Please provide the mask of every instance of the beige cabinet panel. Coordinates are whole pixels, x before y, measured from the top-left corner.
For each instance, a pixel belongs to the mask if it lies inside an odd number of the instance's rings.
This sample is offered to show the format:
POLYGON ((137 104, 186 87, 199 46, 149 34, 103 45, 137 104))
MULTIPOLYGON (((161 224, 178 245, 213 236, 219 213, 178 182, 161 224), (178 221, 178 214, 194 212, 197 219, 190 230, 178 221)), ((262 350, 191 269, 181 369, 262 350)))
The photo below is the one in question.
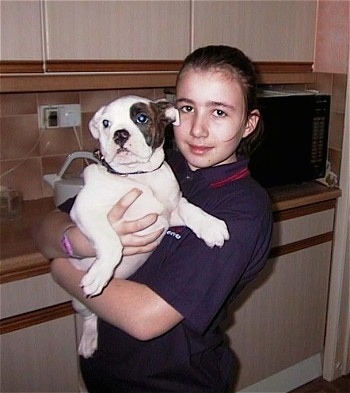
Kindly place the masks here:
POLYGON ((232 307, 231 312, 232 320, 227 332, 230 343, 240 362, 240 372, 237 390, 254 384, 264 379, 312 356, 323 350, 331 249, 331 241, 293 253, 269 260, 267 266, 260 276, 246 290, 242 296, 232 307))
POLYGON ((272 247, 280 246, 298 241, 329 232, 333 231, 334 219, 334 209, 331 209, 319 212, 300 217, 274 223, 272 242, 272 247))
POLYGON ((74 323, 74 315, 70 316, 9 333, 1 335, 1 392, 78 392, 78 369, 74 323))
POLYGON ((174 1, 153 0, 149 1, 129 1, 125 0, 101 1, 97 0, 89 1, 63 1, 51 0, 45 2, 46 35, 47 39, 46 48, 48 60, 81 59, 99 59, 114 60, 127 59, 148 60, 181 59, 190 51, 189 33, 190 29, 190 0, 174 1))
POLYGON ((225 44, 235 46, 243 50, 255 61, 283 61, 312 62, 314 54, 314 45, 317 0, 303 1, 288 0, 280 1, 256 1, 252 0, 238 1, 233 0, 219 1, 194 1, 193 22, 193 43, 195 48, 210 44, 225 44))
POLYGON ((0 285, 1 297, 1 304, 0 315, 1 319, 50 306, 61 303, 66 302, 71 300, 71 297, 60 287, 53 281, 50 274, 37 276, 0 285))
POLYGON ((1 60, 43 60, 42 52, 41 21, 40 0, 21 1, 5 0, 0 0, 1 30, 1 60))

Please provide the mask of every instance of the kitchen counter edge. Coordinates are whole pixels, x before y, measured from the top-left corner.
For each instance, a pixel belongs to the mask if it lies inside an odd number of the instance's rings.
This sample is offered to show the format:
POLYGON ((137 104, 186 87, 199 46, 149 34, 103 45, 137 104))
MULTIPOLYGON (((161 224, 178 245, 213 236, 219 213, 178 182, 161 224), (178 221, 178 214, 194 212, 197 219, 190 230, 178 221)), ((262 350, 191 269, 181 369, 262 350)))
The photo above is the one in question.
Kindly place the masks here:
MULTIPOLYGON (((0 284, 7 283, 40 275, 49 273, 50 269, 49 260, 36 250, 34 245, 31 240, 31 229, 35 223, 33 216, 38 220, 51 210, 54 209, 52 198, 44 198, 38 200, 24 201, 23 206, 22 217, 15 220, 1 220, 1 249, 2 247, 0 262, 0 284), (23 247, 16 247, 16 233, 23 247), (6 224, 13 228, 6 228, 6 224), (8 234, 12 229, 13 233, 8 234)), ((278 213, 330 200, 335 200, 341 196, 341 190, 338 188, 329 188, 315 181, 295 186, 286 186, 276 187, 268 189, 272 201, 272 205, 274 213, 278 213)))

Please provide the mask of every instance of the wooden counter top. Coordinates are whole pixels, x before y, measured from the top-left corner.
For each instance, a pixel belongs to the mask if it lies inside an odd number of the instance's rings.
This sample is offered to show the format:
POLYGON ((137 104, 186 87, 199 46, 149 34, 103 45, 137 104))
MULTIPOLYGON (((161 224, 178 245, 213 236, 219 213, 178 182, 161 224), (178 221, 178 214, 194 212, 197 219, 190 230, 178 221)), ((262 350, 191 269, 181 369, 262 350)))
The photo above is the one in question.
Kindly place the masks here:
POLYGON ((272 201, 272 206, 274 211, 281 211, 308 205, 319 202, 335 199, 341 196, 341 190, 338 188, 329 188, 315 181, 311 181, 302 184, 293 186, 289 185, 269 188, 268 191, 272 201))
POLYGON ((22 205, 22 212, 20 217, 13 219, 0 219, 0 226, 1 230, 0 237, 0 283, 4 283, 29 277, 49 272, 49 265, 48 261, 34 246, 32 239, 31 231, 35 224, 41 220, 47 213, 55 208, 52 198, 43 198, 43 199, 24 201, 22 205))
MULTIPOLYGON (((0 238, 1 242, 0 255, 0 283, 5 283, 31 277, 49 272, 49 262, 35 247, 32 240, 31 231, 35 224, 41 220, 48 212, 54 209, 53 198, 44 198, 38 200, 24 201, 22 209, 22 213, 21 217, 11 220, 5 219, 0 219, 1 229, 0 238)), ((273 210, 278 212, 329 200, 334 200, 341 196, 341 191, 337 188, 328 188, 316 182, 311 182, 296 186, 289 186, 275 187, 268 190, 272 200, 273 210)))

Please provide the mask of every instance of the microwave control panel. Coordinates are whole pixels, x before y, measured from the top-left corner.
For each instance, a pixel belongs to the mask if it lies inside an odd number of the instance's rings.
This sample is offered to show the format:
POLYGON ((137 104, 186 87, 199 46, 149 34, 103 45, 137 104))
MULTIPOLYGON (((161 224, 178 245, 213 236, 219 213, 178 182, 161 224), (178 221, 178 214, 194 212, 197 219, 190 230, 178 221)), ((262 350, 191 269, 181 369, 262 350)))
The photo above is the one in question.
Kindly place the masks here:
POLYGON ((330 106, 330 96, 322 95, 316 95, 315 106, 313 121, 312 135, 311 154, 311 162, 314 166, 316 170, 321 168, 324 164, 324 158, 327 153, 328 137, 329 116, 330 106))

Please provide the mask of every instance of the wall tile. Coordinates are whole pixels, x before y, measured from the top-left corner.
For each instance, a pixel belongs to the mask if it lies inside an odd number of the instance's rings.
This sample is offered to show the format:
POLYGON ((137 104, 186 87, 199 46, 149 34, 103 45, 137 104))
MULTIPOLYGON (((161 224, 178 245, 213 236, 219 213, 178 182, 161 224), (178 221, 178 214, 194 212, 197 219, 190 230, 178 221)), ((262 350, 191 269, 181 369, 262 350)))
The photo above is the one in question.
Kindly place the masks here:
POLYGON ((329 147, 335 149, 342 150, 342 146, 344 129, 344 120, 345 116, 344 113, 342 113, 332 112, 330 118, 330 124, 329 147))
POLYGON ((347 85, 347 75, 345 74, 334 74, 333 80, 332 93, 332 110, 336 112, 343 113, 345 113, 346 91, 347 85))
POLYGON ((134 95, 141 96, 147 98, 151 100, 154 100, 154 89, 121 89, 119 90, 118 91, 118 96, 120 97, 128 95, 134 95))
MULTIPOLYGON (((43 156, 62 154, 68 154, 72 152, 80 149, 79 143, 75 134, 73 128, 56 128, 43 131, 43 133, 40 142, 40 155, 43 156)), ((80 127, 76 127, 78 137, 81 142, 82 139, 81 134, 80 127)))
POLYGON ((25 160, 10 160, 1 162, 1 175, 10 169, 14 169, 6 175, 1 177, 1 185, 21 191, 23 194, 23 200, 37 199, 42 197, 41 167, 41 160, 39 157, 29 158, 25 160))
POLYGON ((1 117, 7 116, 27 114, 37 114, 37 99, 36 94, 18 94, 12 93, 14 94, 0 94, 0 109, 1 117))
POLYGON ((328 151, 328 159, 331 163, 331 168, 332 172, 336 173, 338 177, 340 176, 341 160, 341 150, 330 148, 328 151))
POLYGON ((333 79, 333 74, 327 73, 316 73, 316 83, 308 86, 308 88, 314 89, 319 91, 323 93, 330 94, 332 93, 333 79))
POLYGON ((154 99, 156 100, 165 98, 165 96, 164 89, 162 88, 160 89, 154 89, 154 99))
POLYGON ((82 116, 82 131, 83 149, 89 151, 93 152, 98 146, 98 140, 94 139, 90 132, 89 127, 89 123, 92 118, 93 117, 94 113, 83 113, 82 116))
POLYGON ((43 93, 39 93, 38 96, 38 106, 45 105, 67 104, 79 104, 80 102, 79 92, 45 92, 43 93))
POLYGON ((36 115, 20 115, 18 116, 0 117, 0 134, 1 140, 0 155, 1 159, 12 159, 36 156, 39 154, 39 149, 38 145, 39 137, 39 132, 37 124, 37 119, 36 115))
POLYGON ((101 107, 114 100, 118 97, 118 90, 108 90, 106 91, 91 91, 81 92, 81 109, 82 113, 89 112, 94 113, 101 107))

